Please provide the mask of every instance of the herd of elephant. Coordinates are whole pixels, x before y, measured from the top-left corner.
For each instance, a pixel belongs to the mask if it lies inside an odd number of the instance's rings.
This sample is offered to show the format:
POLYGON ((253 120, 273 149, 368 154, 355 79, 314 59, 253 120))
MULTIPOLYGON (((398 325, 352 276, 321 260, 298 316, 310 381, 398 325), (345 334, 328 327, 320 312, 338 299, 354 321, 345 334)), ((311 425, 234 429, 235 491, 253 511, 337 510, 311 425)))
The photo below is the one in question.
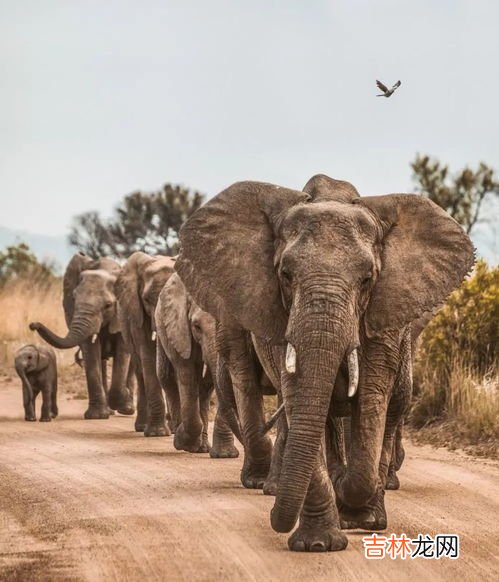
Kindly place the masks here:
POLYGON ((415 341, 433 313, 472 268, 475 254, 470 238, 446 212, 425 197, 407 194, 361 197, 352 184, 316 174, 300 191, 265 183, 245 181, 234 184, 201 206, 184 224, 180 232, 180 253, 176 259, 136 252, 122 265, 109 258, 94 259, 79 253, 72 258, 65 272, 63 303, 69 333, 61 338, 41 323, 30 324, 49 345, 61 349, 80 347, 90 396, 85 419, 107 419, 111 410, 134 415, 133 374, 138 386, 136 429, 148 437, 174 435, 174 447, 193 453, 208 453, 214 458, 238 457, 234 436, 242 443, 245 455, 240 479, 246 488, 263 488, 265 494, 276 495, 270 521, 275 532, 293 532, 287 543, 293 551, 335 551, 347 547, 346 529, 382 530, 388 527, 383 490, 399 488, 396 472, 404 459, 400 432, 412 393, 412 364, 415 341), (277 393, 279 408, 273 419, 278 430, 274 441, 269 437, 262 395, 277 393), (211 445, 208 438, 209 402, 215 388, 218 404, 211 445), (113 359, 109 387, 105 362, 113 359))

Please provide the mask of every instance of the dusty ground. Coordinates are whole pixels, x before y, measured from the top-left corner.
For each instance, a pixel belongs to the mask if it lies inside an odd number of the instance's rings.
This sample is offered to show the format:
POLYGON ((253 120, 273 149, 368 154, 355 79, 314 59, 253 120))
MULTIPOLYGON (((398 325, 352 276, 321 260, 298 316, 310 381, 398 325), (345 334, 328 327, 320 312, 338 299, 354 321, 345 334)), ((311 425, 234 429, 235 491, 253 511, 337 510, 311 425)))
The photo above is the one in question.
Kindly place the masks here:
POLYGON ((0 580, 190 580, 426 580, 499 580, 499 469, 496 463, 469 459, 450 452, 408 445, 406 462, 401 473, 402 490, 387 493, 390 532, 405 533, 411 538, 420 533, 458 533, 461 537, 461 559, 368 561, 364 557, 361 532, 350 533, 348 550, 332 554, 292 554, 285 549, 287 536, 274 533, 269 526, 269 513, 273 500, 260 492, 244 490, 239 483, 240 460, 212 460, 207 456, 174 451, 171 438, 148 439, 133 432, 133 419, 119 416, 107 421, 82 421, 85 401, 60 398, 61 417, 50 424, 23 422, 18 384, 4 381, 0 388, 0 580))

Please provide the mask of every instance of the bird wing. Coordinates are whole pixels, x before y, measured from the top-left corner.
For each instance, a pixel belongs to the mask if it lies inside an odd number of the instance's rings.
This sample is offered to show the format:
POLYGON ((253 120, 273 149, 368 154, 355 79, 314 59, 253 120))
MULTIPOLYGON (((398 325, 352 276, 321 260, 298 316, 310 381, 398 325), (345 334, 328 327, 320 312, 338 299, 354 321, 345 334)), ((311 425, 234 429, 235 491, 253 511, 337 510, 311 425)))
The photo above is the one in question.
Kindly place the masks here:
POLYGON ((388 89, 383 83, 378 80, 376 80, 376 84, 378 88, 382 91, 386 93, 388 90, 388 89))
POLYGON ((393 85, 392 90, 396 90, 401 84, 401 81, 399 80, 393 85))

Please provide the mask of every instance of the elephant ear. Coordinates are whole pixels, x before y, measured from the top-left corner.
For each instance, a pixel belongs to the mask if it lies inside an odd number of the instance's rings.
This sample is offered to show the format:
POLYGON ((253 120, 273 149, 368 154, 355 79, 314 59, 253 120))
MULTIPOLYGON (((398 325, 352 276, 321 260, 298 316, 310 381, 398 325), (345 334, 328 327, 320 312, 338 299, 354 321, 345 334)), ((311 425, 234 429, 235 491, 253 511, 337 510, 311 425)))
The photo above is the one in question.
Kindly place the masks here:
POLYGON ((428 199, 418 195, 395 194, 375 197, 364 197, 354 202, 368 209, 378 217, 383 230, 381 271, 372 293, 366 315, 366 330, 369 336, 377 335, 388 329, 398 329, 409 323, 429 316, 462 281, 474 264, 474 249, 471 241, 457 222, 444 210, 428 199))
POLYGON ((128 320, 135 327, 142 327, 144 320, 144 311, 141 299, 141 290, 143 271, 153 259, 148 255, 142 252, 135 252, 129 258, 119 273, 115 288, 118 301, 118 309, 122 314, 124 319, 128 320))
POLYGON ((50 362, 50 358, 49 353, 45 350, 38 347, 36 348, 35 348, 37 352, 37 371, 41 371, 45 370, 48 366, 50 362))
POLYGON ((175 267, 190 294, 199 306, 220 321, 227 324, 237 324, 261 337, 280 341, 285 333, 287 318, 281 299, 278 280, 274 268, 275 241, 280 222, 292 206, 310 200, 308 194, 265 183, 253 182, 241 182, 233 185, 210 200, 190 217, 180 231, 181 251, 175 267))
POLYGON ((360 196, 355 187, 349 182, 333 179, 326 175, 320 174, 312 176, 302 190, 310 195, 313 202, 332 201, 350 203, 360 196))
POLYGON ((180 355, 182 358, 187 359, 191 357, 191 333, 188 316, 189 306, 189 301, 187 291, 179 276, 175 273, 169 279, 161 291, 159 301, 161 312, 156 325, 164 328, 167 340, 180 355))
POLYGON ((79 282, 81 272, 94 267, 95 260, 87 256, 83 253, 79 252, 74 255, 68 264, 63 279, 63 306, 67 325, 70 326, 74 312, 74 300, 73 293, 79 282))

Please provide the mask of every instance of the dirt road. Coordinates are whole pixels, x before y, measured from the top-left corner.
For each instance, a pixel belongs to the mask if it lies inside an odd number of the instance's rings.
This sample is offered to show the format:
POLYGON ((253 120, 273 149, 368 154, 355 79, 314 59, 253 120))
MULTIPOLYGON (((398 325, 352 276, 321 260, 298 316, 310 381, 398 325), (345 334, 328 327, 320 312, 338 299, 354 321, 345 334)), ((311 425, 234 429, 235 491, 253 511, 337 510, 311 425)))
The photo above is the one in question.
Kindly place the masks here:
POLYGON ((389 533, 423 534, 458 533, 461 537, 461 557, 457 560, 395 559, 365 560, 361 532, 350 533, 348 550, 332 554, 297 554, 286 551, 286 536, 272 532, 268 515, 274 499, 242 488, 239 482, 240 459, 212 460, 206 455, 195 455, 174 451, 171 438, 145 438, 133 432, 133 419, 119 416, 106 421, 82 421, 85 401, 61 399, 62 417, 51 423, 26 423, 21 418, 20 393, 14 381, 0 387, 0 580, 190 580, 426 580, 499 580, 499 466, 424 447, 407 446, 406 462, 401 473, 402 490, 388 493, 389 533))

